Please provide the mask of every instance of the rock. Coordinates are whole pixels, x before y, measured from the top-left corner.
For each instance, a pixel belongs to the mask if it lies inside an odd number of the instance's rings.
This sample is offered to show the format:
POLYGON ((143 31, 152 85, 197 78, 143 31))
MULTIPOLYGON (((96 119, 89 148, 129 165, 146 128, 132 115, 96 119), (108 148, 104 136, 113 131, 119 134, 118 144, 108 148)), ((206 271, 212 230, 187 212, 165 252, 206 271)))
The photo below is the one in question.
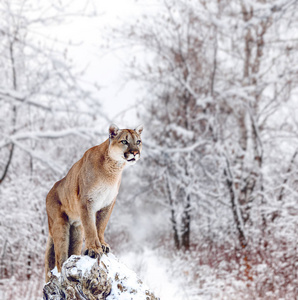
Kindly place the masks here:
POLYGON ((119 262, 115 256, 110 253, 107 255, 103 255, 99 264, 97 259, 93 259, 88 256, 71 256, 63 265, 61 274, 56 272, 56 268, 52 271, 52 275, 49 282, 43 287, 43 300, 56 300, 65 299, 69 300, 82 299, 99 300, 103 299, 110 300, 159 300, 142 282, 135 273, 119 262))
POLYGON ((43 293, 43 299, 55 300, 65 299, 69 300, 84 299, 98 300, 105 299, 111 293, 111 281, 107 276, 108 270, 103 266, 99 266, 98 259, 92 259, 87 256, 76 256, 72 255, 63 265, 61 274, 60 274, 52 270, 52 276, 49 282, 44 286, 43 293))

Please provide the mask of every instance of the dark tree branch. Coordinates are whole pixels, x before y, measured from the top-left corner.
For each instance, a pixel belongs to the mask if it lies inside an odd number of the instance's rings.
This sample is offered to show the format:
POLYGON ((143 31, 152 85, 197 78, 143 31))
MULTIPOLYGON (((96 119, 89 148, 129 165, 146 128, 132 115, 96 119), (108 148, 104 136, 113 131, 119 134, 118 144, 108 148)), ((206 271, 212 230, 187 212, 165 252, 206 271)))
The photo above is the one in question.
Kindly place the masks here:
POLYGON ((0 185, 3 182, 8 172, 9 167, 11 163, 14 151, 14 146, 15 148, 14 144, 10 144, 10 151, 9 155, 8 160, 5 166, 4 171, 0 179, 0 185))

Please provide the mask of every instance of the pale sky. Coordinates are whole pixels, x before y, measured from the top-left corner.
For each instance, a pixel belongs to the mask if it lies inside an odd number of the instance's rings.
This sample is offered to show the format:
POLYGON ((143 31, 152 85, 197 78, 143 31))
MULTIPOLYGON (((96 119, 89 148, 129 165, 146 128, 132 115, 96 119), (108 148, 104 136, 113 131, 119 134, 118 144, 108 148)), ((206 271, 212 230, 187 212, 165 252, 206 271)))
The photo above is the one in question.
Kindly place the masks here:
MULTIPOLYGON (((88 65, 84 81, 98 84, 101 89, 95 93, 103 107, 103 109, 111 120, 121 127, 126 126, 135 126, 142 122, 142 120, 138 120, 134 109, 136 100, 142 97, 140 90, 134 82, 125 83, 123 76, 124 69, 121 60, 127 61, 126 55, 132 55, 127 51, 108 52, 99 47, 104 42, 103 37, 108 28, 119 27, 124 23, 139 16, 145 11, 147 12, 156 10, 157 5, 155 1, 149 1, 149 6, 147 1, 124 0, 112 0, 106 1, 100 0, 96 2, 97 17, 88 18, 75 18, 63 26, 51 27, 50 32, 50 36, 58 40, 62 47, 66 47, 66 43, 70 41, 78 46, 72 47, 68 49, 68 55, 74 60, 76 65, 83 68, 84 66, 88 65), (123 110, 127 110, 124 114, 120 114, 123 110)), ((77 0, 72 2, 74 9, 83 3, 77 0)))

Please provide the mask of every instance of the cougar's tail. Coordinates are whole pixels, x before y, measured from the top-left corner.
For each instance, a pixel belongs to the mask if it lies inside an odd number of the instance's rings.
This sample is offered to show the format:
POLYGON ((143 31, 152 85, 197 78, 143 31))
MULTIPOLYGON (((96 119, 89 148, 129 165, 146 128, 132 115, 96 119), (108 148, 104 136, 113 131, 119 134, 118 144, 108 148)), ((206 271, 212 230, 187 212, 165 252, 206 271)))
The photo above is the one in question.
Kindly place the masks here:
POLYGON ((46 249, 45 260, 45 281, 48 282, 51 276, 51 271, 55 266, 55 256, 54 245, 52 237, 49 235, 48 237, 46 249))

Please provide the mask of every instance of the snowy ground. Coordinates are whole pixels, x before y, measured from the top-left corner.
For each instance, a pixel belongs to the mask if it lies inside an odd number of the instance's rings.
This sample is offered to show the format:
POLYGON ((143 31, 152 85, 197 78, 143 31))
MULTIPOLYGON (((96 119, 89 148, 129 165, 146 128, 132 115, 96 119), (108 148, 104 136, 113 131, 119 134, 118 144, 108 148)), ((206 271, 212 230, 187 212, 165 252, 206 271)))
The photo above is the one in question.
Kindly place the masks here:
MULTIPOLYGON (((133 300, 144 300, 147 287, 158 297, 162 300, 211 300, 215 299, 228 300, 273 300, 281 299, 290 300, 294 299, 293 294, 280 297, 275 292, 267 292, 261 297, 259 296, 257 285, 261 285, 265 278, 270 279, 271 276, 268 270, 264 270, 253 282, 246 282, 236 279, 235 270, 227 270, 222 263, 215 268, 205 265, 197 265, 195 269, 199 276, 195 284, 191 283, 191 278, 193 274, 189 273, 193 268, 191 265, 192 258, 188 261, 180 260, 178 256, 174 259, 165 257, 152 250, 145 250, 142 252, 129 252, 125 255, 121 253, 119 261, 112 253, 107 256, 103 255, 102 262, 109 268, 109 277, 113 279, 117 277, 118 281, 113 280, 112 294, 106 300, 131 300, 130 290, 137 290, 140 297, 136 296, 133 300), (122 285, 124 292, 120 297, 118 291, 118 284, 122 285), (140 284, 140 278, 144 285, 140 284)), ((42 290, 44 282, 43 273, 39 279, 32 279, 29 281, 19 281, 14 278, 1 281, 0 286, 0 300, 40 300, 42 297, 42 290)), ((94 264, 94 260, 87 256, 83 256, 81 260, 82 268, 88 269, 94 264)))
POLYGON ((157 296, 164 300, 183 300, 189 298, 185 298, 186 294, 181 288, 181 284, 183 280, 179 274, 175 277, 170 276, 167 272, 170 262, 167 261, 156 255, 156 253, 149 249, 145 249, 141 255, 138 255, 134 252, 130 252, 125 255, 121 254, 121 261, 127 265, 130 269, 135 270, 142 279, 157 296))

